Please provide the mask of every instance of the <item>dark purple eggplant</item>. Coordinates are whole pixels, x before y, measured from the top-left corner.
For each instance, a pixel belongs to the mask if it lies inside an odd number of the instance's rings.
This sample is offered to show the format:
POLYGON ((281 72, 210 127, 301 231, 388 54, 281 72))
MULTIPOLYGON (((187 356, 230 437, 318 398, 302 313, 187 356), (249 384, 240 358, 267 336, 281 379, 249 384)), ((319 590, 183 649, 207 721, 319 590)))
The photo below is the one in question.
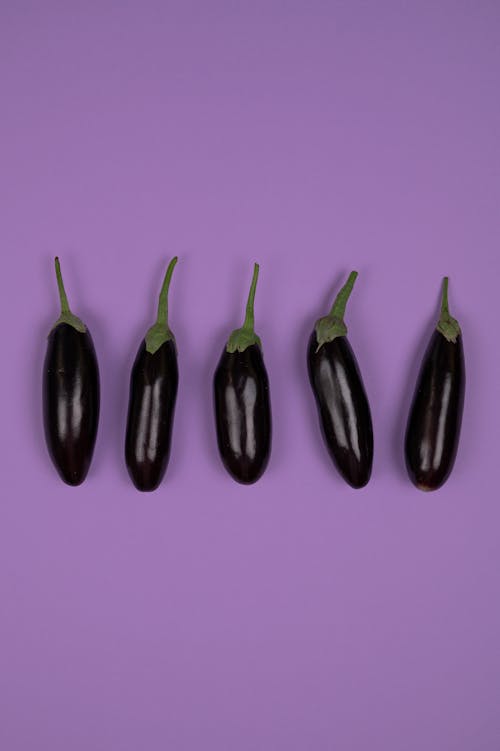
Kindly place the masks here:
POLYGON ((444 277, 440 317, 425 352, 418 377, 408 420, 405 439, 405 457, 407 470, 410 478, 417 488, 426 491, 436 490, 446 482, 453 468, 457 453, 463 410, 465 390, 465 366, 461 331, 458 322, 449 314, 448 299, 448 277, 444 277))
POLYGON ((149 329, 139 347, 131 373, 128 412, 125 445, 125 459, 129 474, 134 485, 139 491, 153 491, 159 486, 165 474, 169 462, 174 415, 178 388, 178 372, 176 344, 174 336, 168 325, 168 293, 171 277, 178 257, 174 257, 168 266, 160 293, 156 323, 149 329))
POLYGON ((65 291, 58 258, 55 258, 55 267, 61 306, 61 314, 49 333, 43 373, 43 417, 46 442, 49 454, 62 480, 69 485, 77 486, 85 480, 92 460, 97 433, 100 403, 100 391, 98 365, 93 343, 89 330, 82 321, 71 312, 65 291))
POLYGON ((248 484, 256 482, 263 474, 268 464, 271 448, 272 428, 269 383, 262 352, 261 342, 254 329, 254 301, 259 269, 256 263, 247 303, 245 320, 242 327, 232 332, 220 358, 214 377, 214 400, 217 441, 222 462, 229 473, 237 482, 248 484))
POLYGON ((308 372, 317 407, 321 429, 326 447, 334 464, 347 483, 356 489, 366 485, 370 479, 373 459, 373 430, 369 405, 356 358, 347 338, 347 329, 344 319, 346 305, 358 273, 353 271, 337 296, 328 315, 318 320, 309 340, 307 355, 308 372))

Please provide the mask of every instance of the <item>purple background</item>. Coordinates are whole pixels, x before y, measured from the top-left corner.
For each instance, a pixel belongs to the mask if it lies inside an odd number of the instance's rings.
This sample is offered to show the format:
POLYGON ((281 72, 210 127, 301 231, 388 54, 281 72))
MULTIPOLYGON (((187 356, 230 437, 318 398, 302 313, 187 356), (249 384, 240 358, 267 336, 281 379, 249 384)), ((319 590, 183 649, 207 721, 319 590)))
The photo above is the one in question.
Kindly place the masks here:
POLYGON ((2 485, 0 512, 0 749, 7 751, 165 751, 305 751, 497 751, 500 747, 500 508, 498 499, 500 359, 497 334, 499 266, 500 5, 496 2, 185 2, 11 2, 0 4, 0 230, 3 357, 0 370, 2 485), (46 454, 41 423, 40 386, 46 333, 59 313, 51 258, 60 253, 70 303, 92 330, 102 373, 102 412, 95 459, 86 484, 75 490, 61 484, 46 454), (376 450, 372 482, 363 492, 349 489, 332 469, 322 444, 305 368, 305 348, 310 329, 352 267, 360 273, 346 316, 373 410, 376 450), (410 485, 402 463, 402 433, 420 356, 436 319, 441 276, 450 274, 450 307, 463 326, 468 380, 461 445, 454 473, 441 492, 425 496, 410 485), (256 318, 270 376, 275 429, 272 459, 264 478, 253 488, 235 485, 219 463, 213 428, 211 377, 226 336, 241 322, 254 259, 261 262, 256 318), (122 457, 129 371, 140 339, 153 319, 161 277, 172 254, 180 255, 171 290, 171 324, 178 341, 181 377, 171 462, 163 487, 153 495, 138 495, 129 482, 122 457))

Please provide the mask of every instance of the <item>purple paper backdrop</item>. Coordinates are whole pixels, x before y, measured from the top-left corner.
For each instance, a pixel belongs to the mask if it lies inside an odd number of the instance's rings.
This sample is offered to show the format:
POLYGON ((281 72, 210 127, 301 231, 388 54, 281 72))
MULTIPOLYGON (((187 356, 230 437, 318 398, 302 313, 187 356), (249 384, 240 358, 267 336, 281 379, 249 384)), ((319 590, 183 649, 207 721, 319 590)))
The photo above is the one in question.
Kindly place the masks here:
POLYGON ((496 329, 499 270, 500 5, 496 2, 186 2, 21 3, 5 0, 0 9, 0 217, 2 338, 1 389, 2 499, 0 505, 0 748, 4 751, 212 751, 497 751, 500 747, 500 511, 498 481, 500 359, 496 329), (70 303, 92 330, 102 373, 102 411, 95 459, 86 484, 74 490, 61 484, 47 457, 41 426, 40 383, 46 333, 59 313, 51 258, 60 254, 70 303), (372 483, 363 491, 351 491, 332 469, 322 444, 305 368, 305 347, 311 327, 352 267, 360 272, 346 317, 373 409, 376 448, 372 483), (468 380, 461 445, 453 477, 440 492, 424 496, 410 485, 403 468, 401 439, 418 363, 437 314, 441 276, 451 277, 450 303, 463 328, 468 380), (272 459, 264 478, 252 488, 234 485, 219 463, 213 429, 211 377, 226 336, 241 321, 253 260, 261 261, 256 317, 270 376, 275 429, 272 459), (153 495, 138 495, 129 482, 122 457, 129 370, 139 341, 153 319, 161 277, 172 254, 180 255, 171 290, 171 324, 178 341, 181 378, 171 462, 163 487, 153 495))

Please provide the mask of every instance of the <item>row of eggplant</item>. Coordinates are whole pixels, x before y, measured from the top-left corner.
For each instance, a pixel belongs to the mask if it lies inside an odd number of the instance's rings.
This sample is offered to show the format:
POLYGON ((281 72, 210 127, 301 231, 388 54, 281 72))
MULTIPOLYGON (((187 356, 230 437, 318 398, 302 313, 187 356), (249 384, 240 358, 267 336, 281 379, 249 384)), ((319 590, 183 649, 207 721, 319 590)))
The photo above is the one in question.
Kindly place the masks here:
MULTIPOLYGON (((81 485, 89 471, 97 435, 100 401, 99 370, 93 342, 87 326, 70 311, 58 258, 54 260, 61 307, 61 314, 49 333, 43 376, 44 429, 48 451, 61 478, 69 485, 81 485)), ((373 459, 373 430, 370 408, 357 360, 348 340, 344 312, 358 274, 354 270, 336 297, 328 314, 317 321, 308 342, 307 357, 308 373, 317 408, 324 442, 335 467, 350 486, 361 489, 370 481, 373 459)), ((457 453, 465 391, 465 370, 461 330, 448 307, 448 278, 444 277, 440 316, 423 358, 408 419, 405 440, 406 465, 410 479, 421 491, 438 489, 450 475, 457 453)), ((216 430, 219 453, 226 469, 237 482, 248 484, 256 482, 265 471, 271 451, 272 425, 269 381, 263 357, 262 345, 254 326, 254 301, 260 266, 255 264, 243 325, 231 333, 216 368, 213 385, 216 430)), ((140 344, 131 372, 124 459, 132 482, 139 491, 153 491, 160 485, 168 466, 179 377, 175 338, 168 324, 168 290, 177 258, 173 258, 167 269, 159 297, 157 318, 140 344)))

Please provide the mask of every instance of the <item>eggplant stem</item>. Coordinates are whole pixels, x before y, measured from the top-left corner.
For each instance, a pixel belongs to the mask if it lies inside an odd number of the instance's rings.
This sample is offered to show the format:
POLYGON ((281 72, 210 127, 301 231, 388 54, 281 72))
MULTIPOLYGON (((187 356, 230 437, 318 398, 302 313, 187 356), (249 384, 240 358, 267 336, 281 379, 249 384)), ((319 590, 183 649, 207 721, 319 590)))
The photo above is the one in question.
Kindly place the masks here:
POLYGON ((446 275, 443 280, 440 315, 436 329, 450 342, 455 343, 457 338, 461 333, 460 327, 457 320, 450 315, 448 301, 448 287, 449 279, 446 275))
POLYGON ((58 289, 61 307, 61 312, 59 317, 53 326, 51 331, 61 324, 66 324, 71 326, 81 333, 86 332, 86 327, 82 320, 72 313, 70 309, 65 289, 60 266, 59 258, 55 256, 55 269, 58 289))
POLYGON ((317 321, 315 327, 317 342, 317 352, 325 344, 332 341, 336 338, 347 335, 347 329, 344 318, 347 303, 358 275, 358 271, 352 271, 347 280, 337 295, 328 314, 317 321))
POLYGON ((355 282, 358 275, 358 271, 352 271, 349 276, 348 279, 337 295, 331 308, 329 315, 338 319, 343 320, 345 313, 347 303, 352 291, 355 282))
POLYGON ((443 278, 442 301, 441 299, 441 315, 449 315, 448 294, 448 287, 449 279, 447 276, 443 278))
POLYGON ((259 272, 259 265, 255 262, 252 280, 247 301, 245 316, 243 327, 250 332, 254 332, 254 303, 258 278, 259 272))
POLYGON ((157 317, 156 323, 160 325, 166 325, 168 329, 168 298, 169 288, 174 268, 178 260, 178 256, 174 256, 171 260, 167 268, 160 293, 159 297, 157 317))
POLYGON ((226 350, 231 353, 238 351, 242 352, 248 347, 254 344, 261 346, 261 342, 254 329, 254 303, 259 272, 259 264, 254 263, 253 275, 246 306, 245 317, 243 325, 231 333, 226 346, 226 350))
POLYGON ((65 289, 61 271, 59 258, 55 256, 55 268, 57 283, 59 294, 62 314, 71 312, 70 309, 65 289))
POLYGON ((163 281, 159 297, 156 322, 150 328, 147 332, 145 338, 147 352, 153 355, 164 343, 170 340, 174 340, 174 336, 168 325, 168 298, 169 288, 174 268, 178 260, 178 256, 174 256, 171 260, 167 268, 163 281))

